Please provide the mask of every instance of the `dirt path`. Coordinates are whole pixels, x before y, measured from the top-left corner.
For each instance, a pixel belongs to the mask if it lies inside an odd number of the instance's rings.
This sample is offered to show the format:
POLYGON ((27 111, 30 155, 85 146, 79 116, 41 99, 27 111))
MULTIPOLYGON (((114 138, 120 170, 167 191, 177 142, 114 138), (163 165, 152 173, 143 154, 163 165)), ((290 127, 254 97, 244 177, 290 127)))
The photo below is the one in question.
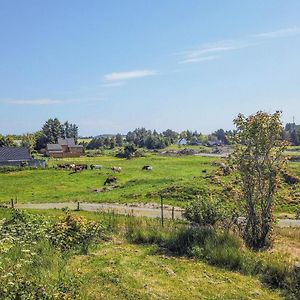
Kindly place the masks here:
MULTIPOLYGON (((141 205, 123 204, 101 203, 80 203, 80 210, 89 211, 116 212, 117 214, 139 216, 148 217, 152 218, 161 217, 161 211, 160 207, 156 204, 141 205)), ((19 204, 15 205, 16 208, 39 209, 60 209, 67 208, 73 210, 77 209, 77 203, 69 202, 64 203, 33 203, 19 204)), ((174 206, 174 219, 183 218, 182 215, 183 209, 174 206)), ((172 218, 172 207, 166 206, 164 209, 164 218, 172 218)))
MULTIPOLYGON (((114 212, 118 214, 127 215, 140 216, 154 218, 161 217, 161 210, 159 204, 123 204, 101 203, 80 203, 80 210, 91 211, 114 212)), ((77 203, 71 202, 64 203, 33 203, 19 204, 15 205, 16 208, 29 209, 60 209, 67 208, 71 210, 77 209, 77 203)), ((279 227, 295 227, 300 228, 300 220, 284 219, 279 219, 277 225, 279 227)), ((183 219, 183 209, 174 206, 174 219, 183 219)), ((166 206, 164 209, 164 218, 172 218, 172 207, 166 206)))

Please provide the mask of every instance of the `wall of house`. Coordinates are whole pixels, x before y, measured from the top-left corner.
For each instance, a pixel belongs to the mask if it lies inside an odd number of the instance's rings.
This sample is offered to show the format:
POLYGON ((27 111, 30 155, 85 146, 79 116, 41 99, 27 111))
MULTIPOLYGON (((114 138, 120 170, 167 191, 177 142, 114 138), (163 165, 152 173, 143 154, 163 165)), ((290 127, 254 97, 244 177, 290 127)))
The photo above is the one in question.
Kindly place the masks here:
POLYGON ((50 152, 52 151, 48 152, 48 156, 55 158, 63 158, 63 152, 50 152))
POLYGON ((71 153, 77 153, 82 154, 83 152, 83 148, 73 147, 75 148, 71 147, 69 149, 71 153))
POLYGON ((24 162, 26 165, 26 160, 25 162, 19 161, 3 161, 5 162, 0 162, 0 166, 12 166, 21 167, 23 164, 24 162))

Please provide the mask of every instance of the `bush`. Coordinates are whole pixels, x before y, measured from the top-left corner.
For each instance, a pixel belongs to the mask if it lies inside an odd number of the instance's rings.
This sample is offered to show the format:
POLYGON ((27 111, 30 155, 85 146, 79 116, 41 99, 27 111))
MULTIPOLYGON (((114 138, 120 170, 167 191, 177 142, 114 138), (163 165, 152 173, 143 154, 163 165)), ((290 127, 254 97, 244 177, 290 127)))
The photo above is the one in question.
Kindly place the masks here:
POLYGON ((56 247, 62 251, 73 250, 77 251, 82 254, 87 254, 89 246, 90 246, 93 240, 100 237, 102 229, 98 223, 92 221, 88 221, 82 217, 73 215, 68 212, 65 217, 58 222, 53 225, 49 232, 50 238, 51 243, 56 247))
POLYGON ((16 166, 0 166, 0 173, 7 173, 19 171, 23 170, 24 168, 16 166))
POLYGON ((187 206, 184 215, 188 220, 201 226, 214 226, 218 222, 224 219, 225 215, 225 211, 223 206, 221 202, 213 198, 201 197, 200 199, 196 199, 190 202, 187 206))

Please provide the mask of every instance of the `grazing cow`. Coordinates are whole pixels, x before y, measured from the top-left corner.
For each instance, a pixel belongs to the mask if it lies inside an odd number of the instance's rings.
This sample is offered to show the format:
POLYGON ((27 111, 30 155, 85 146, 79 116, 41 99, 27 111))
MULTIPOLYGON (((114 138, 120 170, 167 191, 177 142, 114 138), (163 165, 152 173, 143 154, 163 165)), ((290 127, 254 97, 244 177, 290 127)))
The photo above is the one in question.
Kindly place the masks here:
POLYGON ((117 178, 115 177, 109 177, 105 180, 104 185, 113 183, 117 181, 117 178))
POLYGON ((91 164, 93 165, 90 165, 91 170, 101 170, 102 169, 102 165, 97 165, 91 164))
POLYGON ((85 169, 87 169, 87 165, 86 164, 82 164, 76 165, 77 164, 74 164, 70 165, 70 168, 75 172, 81 171, 85 169))
POLYGON ((142 170, 145 170, 149 171, 153 169, 153 167, 149 165, 145 165, 147 166, 143 166, 142 170))
POLYGON ((122 168, 121 167, 117 167, 115 166, 110 169, 114 172, 120 173, 122 170, 122 168))

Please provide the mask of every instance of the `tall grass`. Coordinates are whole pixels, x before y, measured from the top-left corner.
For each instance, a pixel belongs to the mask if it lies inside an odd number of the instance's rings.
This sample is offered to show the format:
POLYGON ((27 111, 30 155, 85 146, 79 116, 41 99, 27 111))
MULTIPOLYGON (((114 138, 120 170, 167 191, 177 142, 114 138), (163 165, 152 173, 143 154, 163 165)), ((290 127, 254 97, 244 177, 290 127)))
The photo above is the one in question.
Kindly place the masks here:
POLYGON ((143 220, 128 219, 126 230, 126 236, 132 243, 151 244, 156 244, 167 253, 174 255, 184 255, 200 259, 212 265, 239 272, 246 275, 255 275, 259 276, 262 282, 272 288, 278 288, 282 289, 288 299, 300 299, 300 272, 294 269, 291 260, 279 254, 263 252, 254 252, 249 250, 244 247, 242 241, 236 236, 231 233, 227 233, 210 227, 191 227, 184 224, 178 224, 174 226, 170 224, 162 228, 158 222, 143 220))

